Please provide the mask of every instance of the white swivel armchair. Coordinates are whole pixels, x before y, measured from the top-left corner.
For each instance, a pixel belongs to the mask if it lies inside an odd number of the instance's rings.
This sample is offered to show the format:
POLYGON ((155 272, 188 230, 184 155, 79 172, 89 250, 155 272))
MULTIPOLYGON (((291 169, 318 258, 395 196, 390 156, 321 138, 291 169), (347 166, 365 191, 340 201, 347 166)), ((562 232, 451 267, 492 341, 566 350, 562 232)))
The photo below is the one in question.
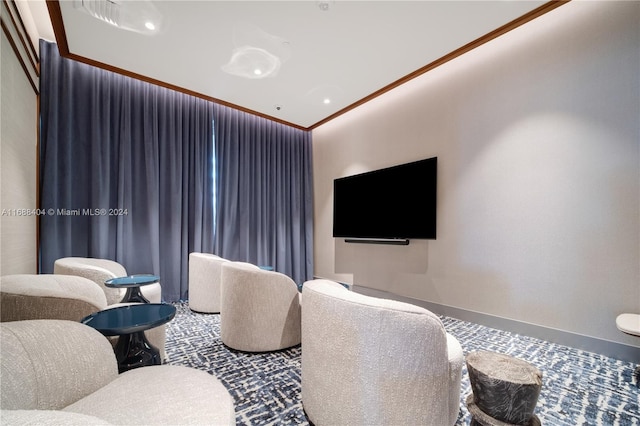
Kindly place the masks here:
POLYGON ((222 264, 229 261, 214 254, 194 252, 189 254, 189 269, 188 286, 189 290, 188 303, 191 310, 202 313, 220 313, 220 296, 221 270, 222 264))
POLYGON ((119 374, 116 358, 111 347, 98 331, 80 323, 62 320, 27 320, 0 323, 0 391, 0 417, 3 425, 103 425, 107 424, 136 425, 235 425, 234 399, 221 382, 207 372, 182 366, 169 365, 141 367, 119 374))
MULTIPOLYGON (((105 259, 78 257, 67 257, 58 259, 54 263, 54 274, 71 275, 79 276, 90 279, 102 288, 109 304, 119 303, 124 297, 126 290, 121 288, 112 288, 106 287, 105 282, 110 279, 127 276, 127 270, 119 263, 111 260, 105 259)), ((155 284, 145 285, 140 288, 142 295, 152 303, 161 303, 161 287, 160 283, 153 283, 155 284)))
POLYGON ((252 264, 240 262, 227 262, 222 265, 220 326, 221 339, 224 344, 236 350, 251 352, 273 351, 294 346, 300 343, 300 294, 294 281, 285 274, 264 270, 252 264))
POLYGON ((317 426, 342 424, 355 425, 431 425, 435 426, 454 425, 458 416, 460 404, 461 372, 464 360, 462 349, 457 340, 446 332, 440 319, 430 311, 410 304, 371 297, 351 292, 338 283, 326 280, 312 280, 303 284, 302 329, 302 403, 309 420, 317 426))

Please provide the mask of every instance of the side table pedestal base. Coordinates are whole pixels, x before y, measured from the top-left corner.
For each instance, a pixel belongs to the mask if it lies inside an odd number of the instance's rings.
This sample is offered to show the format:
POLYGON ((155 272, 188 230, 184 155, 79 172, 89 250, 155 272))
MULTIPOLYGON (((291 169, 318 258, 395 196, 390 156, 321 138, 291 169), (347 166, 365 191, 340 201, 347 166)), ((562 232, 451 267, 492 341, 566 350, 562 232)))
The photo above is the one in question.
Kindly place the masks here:
POLYGON ((114 349, 118 363, 118 367, 119 373, 135 368, 144 366, 159 365, 162 363, 160 353, 158 349, 149 343, 143 331, 121 335, 118 340, 114 349))

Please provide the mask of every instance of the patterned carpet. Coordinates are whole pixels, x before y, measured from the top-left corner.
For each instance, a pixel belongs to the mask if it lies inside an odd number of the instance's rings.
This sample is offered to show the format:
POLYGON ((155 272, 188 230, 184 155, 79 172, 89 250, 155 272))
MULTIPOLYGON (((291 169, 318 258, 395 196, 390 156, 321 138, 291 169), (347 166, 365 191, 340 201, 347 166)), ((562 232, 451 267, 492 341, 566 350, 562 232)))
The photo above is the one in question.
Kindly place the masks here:
MULTIPOLYGON (((442 317, 445 328, 460 341, 465 354, 477 350, 487 350, 504 353, 526 360, 540 369, 543 374, 543 386, 535 412, 544 425, 640 425, 640 385, 634 373, 635 365, 599 355, 446 317, 442 317)), ((175 319, 167 324, 167 360, 168 364, 185 365, 206 371, 220 379, 235 399, 237 425, 309 425, 300 398, 300 346, 278 352, 253 354, 234 351, 224 346, 219 338, 219 315, 196 314, 189 310, 186 304, 175 304, 178 309, 175 319)), ((464 401, 471 390, 465 365, 463 369, 460 411, 457 425, 470 425, 471 418, 464 401)))

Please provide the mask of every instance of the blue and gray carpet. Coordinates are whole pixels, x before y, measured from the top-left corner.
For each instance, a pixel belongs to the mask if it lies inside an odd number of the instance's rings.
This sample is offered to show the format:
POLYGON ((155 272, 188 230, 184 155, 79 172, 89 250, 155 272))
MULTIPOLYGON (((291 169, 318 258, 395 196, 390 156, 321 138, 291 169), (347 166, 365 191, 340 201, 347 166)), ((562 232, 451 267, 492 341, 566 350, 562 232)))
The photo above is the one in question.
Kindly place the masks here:
MULTIPOLYGON (((543 374, 543 386, 535 412, 544 425, 640 425, 640 385, 634 375, 634 364, 536 339, 449 318, 442 317, 445 328, 460 341, 465 354, 478 350, 488 350, 507 354, 526 360, 540 369, 543 374)), ((300 400, 300 346, 278 352, 253 354, 234 351, 223 345, 219 337, 219 315, 192 313, 186 304, 177 304, 178 311, 174 320, 167 324, 167 337, 166 348, 169 364, 184 365, 206 371, 217 377, 227 388, 235 400, 237 425, 309 425, 300 400)), ((464 400, 471 390, 465 365, 463 369, 460 411, 457 425, 470 425, 471 419, 464 400)))

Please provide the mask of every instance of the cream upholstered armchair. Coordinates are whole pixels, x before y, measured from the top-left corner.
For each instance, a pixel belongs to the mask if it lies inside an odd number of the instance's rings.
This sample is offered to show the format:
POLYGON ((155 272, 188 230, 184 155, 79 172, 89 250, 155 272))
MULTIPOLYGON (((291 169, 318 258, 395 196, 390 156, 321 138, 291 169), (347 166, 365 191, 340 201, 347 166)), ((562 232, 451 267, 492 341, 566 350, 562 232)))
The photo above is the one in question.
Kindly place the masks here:
POLYGON ((430 311, 410 304, 366 296, 352 292, 335 282, 320 279, 306 282, 303 286, 302 327, 302 403, 309 420, 317 426, 342 424, 357 425, 455 425, 460 404, 461 373, 464 360, 462 349, 457 340, 446 332, 440 319, 430 311))
MULTIPOLYGON (((67 320, 79 322, 85 317, 95 312, 121 305, 117 303, 109 306, 104 292, 95 282, 80 276, 53 274, 14 274, 0 277, 0 322, 45 319, 52 319, 67 320)), ((146 339, 160 351, 161 359, 165 360, 165 347, 166 333, 165 324, 145 331, 146 339)), ((114 344, 118 338, 108 338, 114 344)))
POLYGON ((78 321, 90 314, 107 308, 107 302, 103 291, 94 283, 83 277, 47 274, 14 274, 0 277, 0 318, 1 322, 37 319, 57 319, 78 321))
MULTIPOLYGON (((105 259, 78 257, 67 257, 58 259, 54 263, 54 274, 71 275, 80 276, 89 279, 99 285, 104 292, 109 305, 119 303, 125 295, 126 290, 106 287, 105 282, 110 279, 127 276, 127 272, 125 268, 117 262, 111 260, 105 259)), ((142 295, 152 303, 161 303, 161 287, 160 283, 153 283, 155 284, 145 285, 140 288, 142 295)))
POLYGON ((189 254, 188 300, 189 308, 194 311, 204 313, 220 313, 220 298, 221 270, 222 264, 228 260, 213 254, 207 253, 194 252, 189 254))
POLYGON ((185 425, 190 424, 235 425, 234 400, 221 382, 206 372, 182 366, 168 365, 141 367, 119 374, 115 355, 110 345, 98 331, 81 323, 63 320, 26 320, 0 323, 0 356, 0 416, 3 424, 74 425, 116 424, 127 425, 185 425))
POLYGON ((220 328, 222 343, 234 349, 250 352, 272 351, 291 347, 300 343, 300 294, 294 281, 284 274, 265 270, 249 263, 239 262, 225 262, 222 266, 220 328))

